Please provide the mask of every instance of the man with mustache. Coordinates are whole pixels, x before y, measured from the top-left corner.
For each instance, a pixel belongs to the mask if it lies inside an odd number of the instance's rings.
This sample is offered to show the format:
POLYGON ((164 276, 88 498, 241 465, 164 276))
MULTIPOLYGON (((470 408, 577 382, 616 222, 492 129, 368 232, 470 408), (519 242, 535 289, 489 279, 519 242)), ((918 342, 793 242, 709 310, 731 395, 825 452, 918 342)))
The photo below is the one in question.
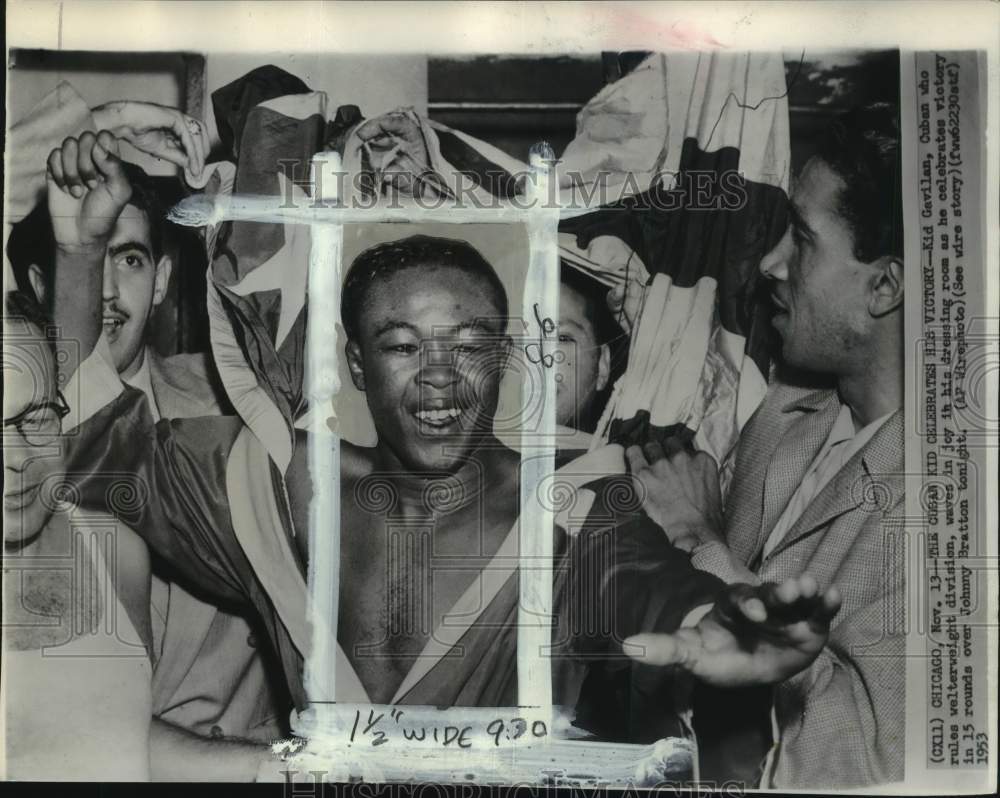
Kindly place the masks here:
MULTIPOLYGON (((492 432, 500 381, 510 344, 506 334, 507 298, 493 268, 466 242, 417 236, 371 248, 354 261, 345 282, 342 313, 351 378, 366 394, 379 439, 372 449, 342 445, 342 560, 336 700, 492 707, 516 702, 517 535, 519 455, 499 444, 492 432)), ((109 384, 109 403, 78 429, 83 442, 100 434, 120 456, 105 466, 132 470, 150 486, 150 500, 135 508, 120 508, 156 550, 194 584, 220 598, 254 605, 280 657, 296 707, 307 705, 301 665, 312 644, 306 581, 312 489, 307 444, 325 446, 323 438, 298 433, 291 462, 282 475, 261 442, 235 417, 153 422, 143 394, 109 384)), ((838 603, 835 594, 820 595, 814 585, 791 598, 772 590, 727 592, 716 605, 730 604, 732 611, 711 613, 703 623, 737 626, 743 635, 781 631, 792 621, 811 618, 814 623, 783 639, 784 646, 760 646, 761 658, 749 658, 761 673, 784 674, 810 662, 838 603)), ((689 608, 717 595, 718 581, 688 569, 684 598, 669 608, 672 629, 689 608)), ((86 479, 78 487, 84 497, 100 503, 104 498, 86 479)), ((97 334, 92 329, 79 332, 86 353, 97 334)))
MULTIPOLYGON (((66 491, 61 435, 66 416, 80 413, 79 394, 70 387, 65 391, 76 406, 72 408, 58 387, 57 366, 67 350, 56 341, 53 327, 40 305, 26 293, 12 291, 3 298, 3 449, 4 471, 3 678, 0 701, 3 710, 3 778, 56 780, 83 779, 146 781, 150 772, 149 746, 152 642, 149 608, 150 561, 145 545, 133 531, 109 515, 81 510, 66 491)), ((90 199, 87 224, 76 226, 76 216, 58 213, 58 199, 51 205, 67 249, 77 252, 94 241, 105 240, 130 191, 109 134, 95 159, 103 190, 90 199)))
MULTIPOLYGON (((285 712, 276 699, 253 630, 244 617, 218 607, 182 589, 159 564, 150 589, 155 666, 153 679, 152 776, 158 779, 236 779, 252 777, 266 749, 261 746, 283 734, 285 712)), ((119 162, 130 195, 113 219, 108 235, 100 241, 103 248, 101 335, 120 380, 144 393, 153 419, 220 415, 229 404, 210 360, 203 354, 183 354, 164 358, 146 343, 153 312, 165 297, 173 265, 168 246, 165 215, 150 179, 137 167, 119 162)), ((59 224, 40 206, 24 226, 15 224, 8 247, 15 273, 25 274, 32 291, 43 301, 62 290, 71 294, 81 288, 70 279, 62 286, 45 276, 65 245, 63 230, 83 198, 106 185, 92 154, 99 146, 93 133, 83 133, 78 140, 70 137, 48 158, 50 210, 55 202, 59 224), (66 188, 67 175, 80 182, 75 193, 66 188)), ((71 472, 91 470, 92 446, 78 446, 71 435, 66 442, 66 459, 71 472)))
MULTIPOLYGON (((490 264, 467 242, 417 236, 371 248, 356 259, 345 280, 342 318, 348 335, 347 358, 353 382, 365 393, 379 441, 373 448, 341 445, 342 543, 340 642, 337 700, 502 707, 516 702, 516 552, 520 456, 495 439, 492 426, 511 340, 506 333, 508 306, 504 287, 490 264), (446 656, 452 645, 440 650, 440 641, 458 628, 442 619, 462 601, 473 606, 460 639, 464 656, 446 656), (431 558, 446 559, 449 568, 435 567, 431 558)), ((284 482, 288 498, 287 511, 275 494, 270 468, 252 466, 268 457, 236 418, 184 420, 154 429, 145 398, 127 389, 94 421, 110 438, 132 434, 132 446, 119 452, 133 455, 138 477, 150 483, 151 501, 137 509, 136 520, 156 550, 200 587, 230 601, 250 599, 259 608, 279 650, 296 704, 303 706, 302 654, 311 644, 306 627, 304 579, 312 488, 308 463, 308 433, 301 431, 284 482), (242 537, 250 524, 261 537, 290 534, 286 563, 264 563, 242 537), (206 463, 198 478, 174 484, 167 462, 174 457, 206 463), (289 529, 269 527, 267 519, 290 513, 289 529), (238 477, 239 496, 228 491, 238 477)), ((113 461, 114 468, 128 467, 128 456, 113 461)), ((80 429, 85 442, 94 428, 80 429)))
MULTIPOLYGON (((756 584, 809 572, 840 587, 845 601, 827 644, 808 668, 776 684, 772 700, 776 742, 765 764, 762 786, 805 788, 859 786, 903 778, 905 682, 904 569, 901 514, 903 510, 903 263, 898 124, 894 107, 876 105, 855 110, 835 122, 799 175, 789 202, 790 221, 785 235, 759 265, 775 306, 773 325, 780 335, 783 366, 797 371, 797 385, 784 374, 742 432, 731 491, 723 509, 714 464, 710 457, 651 446, 627 450, 632 472, 645 491, 647 512, 676 544, 692 551, 692 563, 730 583, 756 584)), ((646 662, 666 664, 685 659, 696 674, 719 654, 706 637, 684 635, 644 638, 646 662)))
MULTIPOLYGON (((156 577, 153 582, 152 593, 158 660, 153 682, 154 713, 161 723, 153 724, 154 738, 162 737, 163 747, 154 750, 159 753, 176 752, 167 760, 155 761, 155 776, 178 778, 185 772, 202 780, 209 771, 196 767, 197 760, 218 758, 202 738, 254 740, 265 744, 281 735, 285 720, 272 692, 265 664, 257 649, 256 634, 247 619, 195 597, 174 582, 156 577), (184 771, 171 769, 184 763, 184 771)), ((138 168, 128 170, 132 191, 130 202, 119 217, 108 240, 103 281, 103 330, 115 367, 123 382, 144 392, 154 419, 210 416, 232 411, 210 359, 204 352, 163 357, 146 343, 153 313, 165 297, 173 263, 165 248, 165 213, 146 175, 138 168)), ((74 450, 86 465, 86 453, 74 450)))

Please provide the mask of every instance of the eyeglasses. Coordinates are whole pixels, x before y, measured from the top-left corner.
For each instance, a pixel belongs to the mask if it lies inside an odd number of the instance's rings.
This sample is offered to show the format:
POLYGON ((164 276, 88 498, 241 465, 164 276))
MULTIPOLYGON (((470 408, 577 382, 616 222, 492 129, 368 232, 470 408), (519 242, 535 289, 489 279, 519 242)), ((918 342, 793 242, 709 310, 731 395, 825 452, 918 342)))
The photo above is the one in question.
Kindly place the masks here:
POLYGON ((51 444, 61 436, 61 421, 71 411, 61 392, 56 391, 56 401, 33 404, 15 416, 3 421, 3 427, 6 432, 9 427, 14 427, 25 441, 30 445, 38 447, 51 444))

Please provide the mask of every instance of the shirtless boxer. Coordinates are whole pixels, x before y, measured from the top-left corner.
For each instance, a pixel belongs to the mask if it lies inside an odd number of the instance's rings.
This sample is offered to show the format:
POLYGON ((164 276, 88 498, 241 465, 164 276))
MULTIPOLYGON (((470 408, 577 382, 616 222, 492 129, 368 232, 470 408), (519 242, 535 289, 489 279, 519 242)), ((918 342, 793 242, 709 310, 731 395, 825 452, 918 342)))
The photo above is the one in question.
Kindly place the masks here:
MULTIPOLYGON (((368 251, 353 264, 344 289, 349 363, 354 382, 365 390, 380 442, 370 450, 344 447, 345 493, 339 634, 349 668, 337 668, 337 699, 432 705, 507 706, 516 698, 517 578, 496 579, 492 592, 476 593, 476 579, 505 568, 515 575, 516 547, 502 563, 491 562, 517 517, 518 456, 495 441, 491 429, 508 343, 504 335, 506 300, 491 267, 467 243, 417 237, 368 251), (442 647, 432 629, 467 587, 477 600, 450 645, 442 647), (429 560, 443 553, 450 557, 432 570, 429 560)), ((108 405, 80 428, 79 435, 100 434, 113 458, 103 467, 131 469, 150 484, 150 501, 122 513, 155 549, 197 586, 220 598, 254 604, 279 655, 297 707, 309 703, 302 681, 302 661, 311 644, 304 582, 310 489, 302 444, 283 476, 258 440, 235 418, 212 418, 153 423, 142 394, 119 385, 108 405)), ((809 651, 772 664, 784 671, 790 662, 809 664, 809 651)), ((88 484, 79 485, 82 495, 100 504, 104 498, 88 484)), ((756 620, 746 615, 741 634, 754 634, 756 620)), ((828 617, 815 625, 814 636, 824 637, 828 617)), ((688 608, 708 596, 687 595, 688 608)), ((789 616, 813 609, 795 606, 789 616)), ((77 323, 94 324, 78 312, 77 323)), ((96 341, 96 331, 78 337, 96 341)))

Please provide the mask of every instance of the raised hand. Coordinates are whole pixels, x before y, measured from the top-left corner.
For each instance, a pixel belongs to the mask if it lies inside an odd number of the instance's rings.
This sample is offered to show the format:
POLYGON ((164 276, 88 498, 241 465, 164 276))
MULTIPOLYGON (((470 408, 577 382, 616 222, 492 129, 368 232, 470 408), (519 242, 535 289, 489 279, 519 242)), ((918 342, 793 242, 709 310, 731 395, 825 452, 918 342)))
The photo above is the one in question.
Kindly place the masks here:
POLYGON ((668 441, 668 450, 655 441, 641 447, 634 445, 626 449, 626 457, 637 494, 643 498, 643 509, 649 517, 663 529, 672 543, 688 550, 699 543, 722 538, 722 500, 717 466, 711 455, 703 452, 690 452, 674 441, 668 441))
POLYGON ((721 687, 735 687, 777 683, 792 676, 810 665, 827 642, 831 622, 839 610, 841 601, 839 591, 833 586, 821 594, 815 579, 807 574, 778 584, 766 583, 756 587, 741 584, 728 587, 696 626, 679 630, 671 634, 639 634, 624 640, 624 653, 645 664, 680 667, 707 683, 721 687))
POLYGON ((98 135, 86 131, 78 138, 68 137, 60 147, 50 153, 47 164, 48 207, 52 221, 55 241, 59 250, 72 253, 87 251, 99 252, 102 258, 109 238, 120 215, 131 197, 132 189, 118 156, 118 141, 109 131, 102 130, 98 135))
POLYGON ((207 130, 202 122, 174 108, 146 102, 130 101, 116 101, 93 108, 92 112, 97 129, 107 129, 115 136, 126 141, 143 152, 168 161, 185 169, 194 177, 201 176, 210 147, 207 130))

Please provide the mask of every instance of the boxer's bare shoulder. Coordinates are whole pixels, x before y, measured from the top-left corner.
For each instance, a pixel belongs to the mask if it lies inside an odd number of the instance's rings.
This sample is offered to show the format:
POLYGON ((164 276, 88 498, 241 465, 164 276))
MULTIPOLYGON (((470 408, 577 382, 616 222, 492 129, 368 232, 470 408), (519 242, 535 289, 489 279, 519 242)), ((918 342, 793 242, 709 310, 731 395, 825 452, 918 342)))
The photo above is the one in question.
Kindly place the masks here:
POLYGON ((372 473, 375 467, 374 454, 376 450, 372 447, 363 447, 344 441, 341 448, 341 480, 358 480, 372 473))

